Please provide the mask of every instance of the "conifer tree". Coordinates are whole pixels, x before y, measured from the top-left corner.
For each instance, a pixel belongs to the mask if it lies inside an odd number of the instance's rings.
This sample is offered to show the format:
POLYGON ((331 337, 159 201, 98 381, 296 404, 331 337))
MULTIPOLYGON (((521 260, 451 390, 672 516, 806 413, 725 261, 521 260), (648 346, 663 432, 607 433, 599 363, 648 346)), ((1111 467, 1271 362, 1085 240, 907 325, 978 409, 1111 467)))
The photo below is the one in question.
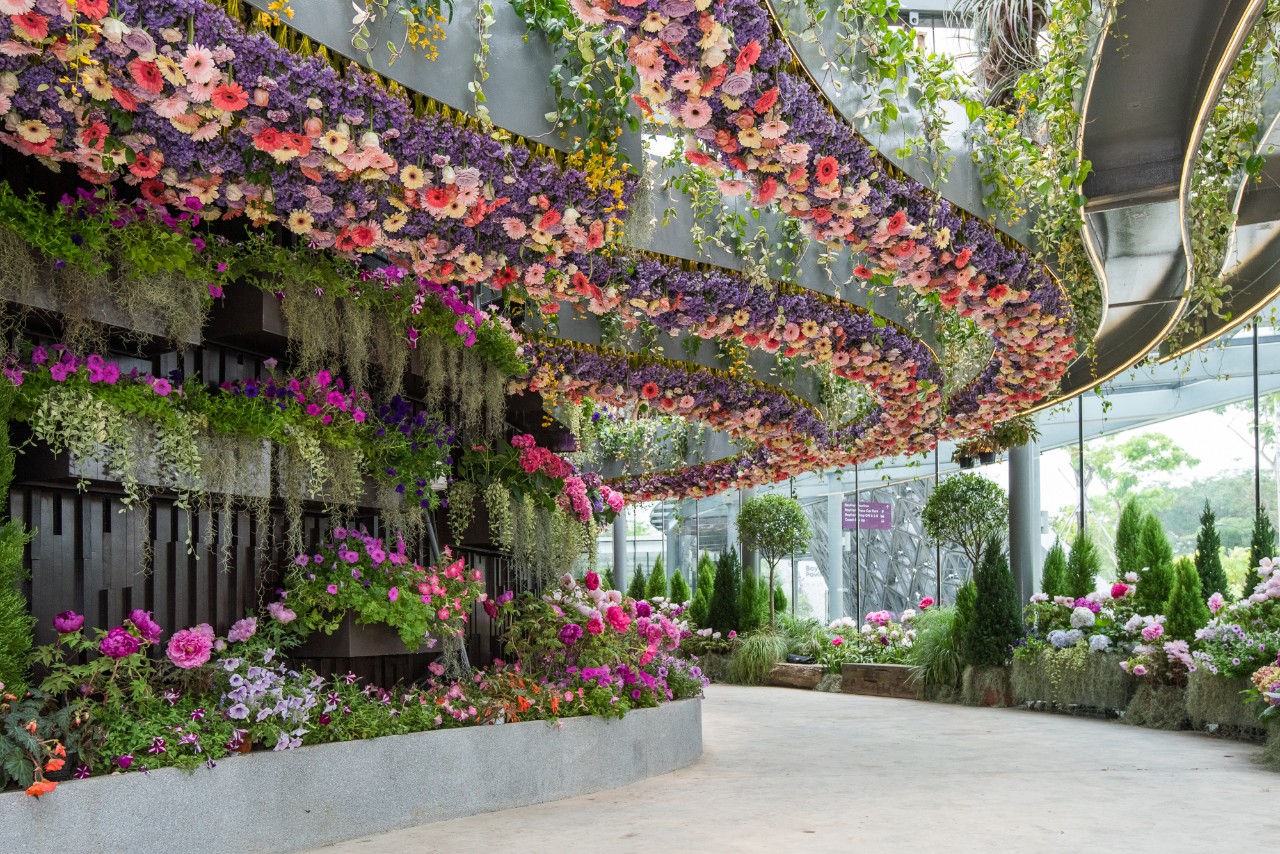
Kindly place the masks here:
POLYGON ((668 597, 669 592, 668 581, 662 556, 658 556, 655 561, 648 577, 645 598, 650 599, 668 597))
POLYGON ((1221 562, 1221 545, 1216 523, 1216 517, 1207 499, 1200 520, 1201 525, 1197 538, 1195 565, 1200 579, 1201 591, 1207 596, 1217 592, 1228 595, 1228 583, 1221 562))
POLYGON ((1073 541, 1070 553, 1067 559, 1065 576, 1064 595, 1077 598, 1085 596, 1096 589, 1096 578, 1099 568, 1099 558, 1096 547, 1088 533, 1082 530, 1078 532, 1073 541))
POLYGON ((1067 560, 1065 551, 1060 541, 1056 539, 1054 543, 1047 553, 1044 564, 1041 589, 1046 595, 1053 597, 1066 595, 1066 582, 1067 560))
POLYGON ((742 570, 736 551, 731 548, 722 553, 716 564, 716 572, 712 595, 709 601, 708 626, 726 636, 730 630, 739 630, 739 605, 742 570))
POLYGON ((691 602, 692 597, 690 589, 681 572, 677 570, 670 576, 669 597, 672 602, 678 605, 691 602))
POLYGON ((706 598, 709 604, 714 587, 715 563, 707 552, 703 552, 698 562, 695 592, 705 592, 706 598))
POLYGON ((1122 579, 1127 573, 1140 571, 1144 566, 1141 544, 1141 536, 1144 519, 1144 514, 1136 499, 1130 498, 1124 505, 1118 523, 1115 539, 1115 554, 1118 574, 1122 579))
POLYGON ((1174 579, 1172 549, 1157 517, 1149 513, 1144 519, 1141 536, 1141 551, 1144 570, 1140 571, 1135 598, 1135 605, 1140 613, 1146 615, 1163 614, 1166 610, 1174 579))
POLYGON ((975 666, 1001 666, 1009 661, 1012 646, 1022 637, 1021 610, 1017 594, 1016 583, 999 540, 993 537, 983 549, 982 558, 974 577, 977 595, 972 618, 967 627, 964 643, 965 656, 969 664, 975 666))
POLYGON ((630 584, 627 591, 627 596, 638 601, 643 600, 647 598, 647 583, 644 571, 642 566, 636 565, 634 568, 630 584))
POLYGON ((690 622, 696 627, 701 628, 705 628, 709 627, 709 614, 710 604, 706 596, 704 589, 700 588, 694 596, 689 608, 688 614, 690 622))
POLYGON ((1256 586, 1263 581, 1262 575, 1257 571, 1262 558, 1276 557, 1276 532, 1264 508, 1259 508, 1256 515, 1250 548, 1250 566, 1246 573, 1241 597, 1247 597, 1252 594, 1256 586))
POLYGON ((1206 625, 1211 617, 1201 586, 1200 577, 1193 562, 1186 557, 1177 561, 1173 587, 1168 602, 1164 627, 1166 636, 1171 639, 1193 640, 1197 630, 1206 625))

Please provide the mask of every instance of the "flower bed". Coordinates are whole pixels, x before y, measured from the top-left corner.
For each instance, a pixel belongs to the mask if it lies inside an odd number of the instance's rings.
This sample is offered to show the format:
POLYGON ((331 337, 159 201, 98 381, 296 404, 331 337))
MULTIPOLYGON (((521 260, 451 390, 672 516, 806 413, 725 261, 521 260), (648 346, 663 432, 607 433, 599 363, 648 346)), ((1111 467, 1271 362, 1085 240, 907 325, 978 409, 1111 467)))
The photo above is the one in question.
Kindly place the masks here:
POLYGON ((0 838, 20 841, 24 850, 56 850, 70 837, 82 850, 100 852, 128 849, 133 854, 196 854, 231 851, 269 854, 315 848, 383 831, 574 796, 622 786, 696 762, 702 751, 701 703, 690 699, 634 712, 619 720, 571 717, 554 726, 538 721, 384 737, 370 741, 336 743, 222 759, 215 770, 186 773, 172 769, 91 779, 64 786, 54 796, 37 800, 18 793, 0 794, 0 838), (191 822, 192 815, 212 804, 232 821, 191 822), (343 810, 328 809, 340 792, 343 810))

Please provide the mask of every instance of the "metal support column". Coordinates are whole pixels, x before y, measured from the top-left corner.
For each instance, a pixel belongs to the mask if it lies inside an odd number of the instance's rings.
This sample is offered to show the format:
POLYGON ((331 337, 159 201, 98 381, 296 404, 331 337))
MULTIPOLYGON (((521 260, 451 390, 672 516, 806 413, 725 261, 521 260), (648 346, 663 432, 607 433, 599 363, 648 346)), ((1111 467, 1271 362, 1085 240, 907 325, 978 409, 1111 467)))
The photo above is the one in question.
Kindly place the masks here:
POLYGON ((828 620, 833 621, 844 616, 844 569, 842 511, 842 495, 837 493, 827 495, 827 547, 828 561, 826 576, 828 591, 828 620))
POLYGON ((1261 493, 1261 452, 1259 384, 1258 369, 1258 333, 1259 319, 1255 316, 1252 326, 1252 348, 1253 398, 1253 424, 1255 455, 1255 518, 1262 508, 1261 493))
POLYGON ((612 576, 614 589, 625 590, 627 586, 627 581, 625 568, 626 548, 626 508, 616 516, 613 522, 613 539, 612 543, 613 559, 613 565, 612 576))
POLYGON ((1084 534, 1086 526, 1086 487, 1084 457, 1083 415, 1084 403, 1083 395, 1075 397, 1078 416, 1078 440, 1079 502, 1079 531, 1084 534))
POLYGON ((1011 565, 1017 585, 1020 602, 1025 602, 1039 589, 1040 571, 1042 564, 1040 534, 1040 492, 1038 480, 1039 449, 1037 442, 1030 443, 1011 449, 1009 458, 1009 552, 1011 565))

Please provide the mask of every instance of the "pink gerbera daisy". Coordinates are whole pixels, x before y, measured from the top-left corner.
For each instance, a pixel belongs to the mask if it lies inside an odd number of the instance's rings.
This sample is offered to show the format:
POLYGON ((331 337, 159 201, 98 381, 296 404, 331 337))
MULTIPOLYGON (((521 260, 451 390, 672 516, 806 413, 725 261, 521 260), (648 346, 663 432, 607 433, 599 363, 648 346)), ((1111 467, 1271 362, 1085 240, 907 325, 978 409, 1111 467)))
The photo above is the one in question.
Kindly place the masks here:
POLYGON ((691 129, 697 129, 706 125, 711 117, 711 109, 709 104, 701 99, 689 99, 680 110, 680 117, 685 126, 691 129))
POLYGON ((202 85, 209 83, 213 78, 217 70, 211 50, 198 44, 192 44, 187 49, 181 63, 181 68, 191 82, 202 85))

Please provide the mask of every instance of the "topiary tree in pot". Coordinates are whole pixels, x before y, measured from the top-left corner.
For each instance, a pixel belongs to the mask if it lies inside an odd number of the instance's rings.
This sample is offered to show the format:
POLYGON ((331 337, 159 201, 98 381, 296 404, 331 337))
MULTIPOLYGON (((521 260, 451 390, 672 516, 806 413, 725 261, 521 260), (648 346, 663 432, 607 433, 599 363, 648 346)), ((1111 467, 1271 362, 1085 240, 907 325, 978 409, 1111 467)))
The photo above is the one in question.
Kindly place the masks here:
POLYGON ((981 558, 984 547, 992 537, 1002 537, 1008 523, 1008 497, 1002 488, 993 482, 976 474, 958 473, 946 479, 933 490, 921 514, 925 533, 935 542, 953 545, 960 549, 976 569, 981 558))
POLYGON ((755 550, 763 557, 769 568, 768 583, 768 619, 770 627, 774 624, 775 610, 773 596, 776 566, 783 557, 806 549, 811 533, 809 521, 799 502, 786 496, 769 494, 751 498, 743 504, 737 519, 739 540, 745 549, 755 550))

